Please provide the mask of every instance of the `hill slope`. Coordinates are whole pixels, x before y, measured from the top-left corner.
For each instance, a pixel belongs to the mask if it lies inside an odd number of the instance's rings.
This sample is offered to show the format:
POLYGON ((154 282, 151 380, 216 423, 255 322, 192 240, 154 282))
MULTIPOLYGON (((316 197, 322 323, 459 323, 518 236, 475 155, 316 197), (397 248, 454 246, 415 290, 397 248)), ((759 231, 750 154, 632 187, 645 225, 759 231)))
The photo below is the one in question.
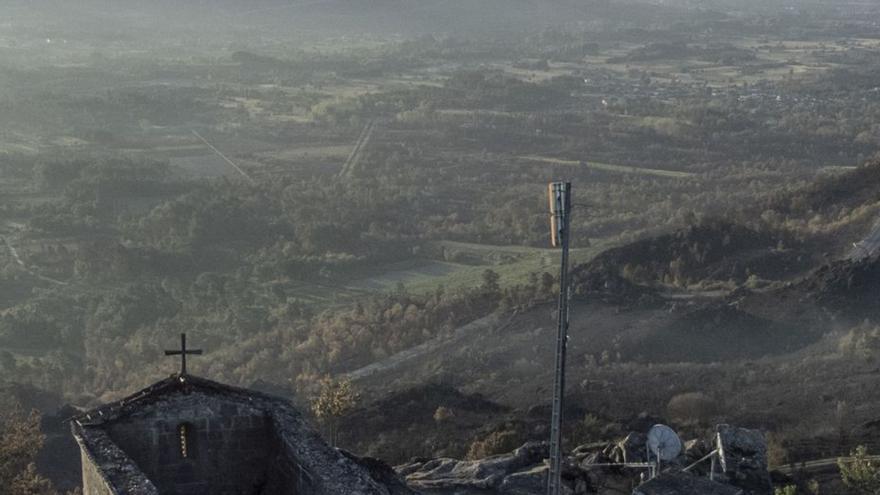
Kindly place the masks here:
MULTIPOLYGON (((848 420, 855 424, 873 419, 873 411, 880 403, 880 393, 868 384, 877 372, 874 359, 880 358, 880 346, 875 345, 880 310, 875 303, 880 283, 880 260, 872 257, 854 261, 846 258, 843 246, 866 236, 873 221, 867 213, 877 204, 876 177, 880 177, 880 162, 837 177, 818 181, 806 189, 771 198, 758 208, 778 207, 764 218, 748 211, 732 213, 729 219, 709 221, 603 252, 588 264, 573 268, 576 297, 571 311, 568 376, 572 429, 588 413, 601 418, 628 418, 643 412, 666 417, 668 402, 680 394, 698 392, 714 404, 707 416, 688 424, 685 418, 666 418, 684 428, 712 421, 724 421, 776 431, 797 431, 808 426, 813 431, 837 428, 832 420, 841 404, 857 404, 848 420), (826 251, 832 239, 840 247, 838 260, 826 251)), ((494 324, 414 358, 400 360, 376 373, 359 379, 358 383, 381 396, 393 397, 401 390, 438 380, 465 393, 475 393, 509 409, 477 415, 484 424, 506 424, 508 429, 522 431, 509 422, 534 421, 520 437, 542 437, 552 380, 555 327, 554 305, 550 302, 497 318, 494 324)), ((432 431, 436 420, 424 410, 407 421, 409 432, 432 431)), ((408 452, 432 455, 423 444, 410 444, 408 452)), ((441 407, 445 399, 430 403, 430 408, 441 407)), ((463 430, 483 431, 473 425, 463 430)))

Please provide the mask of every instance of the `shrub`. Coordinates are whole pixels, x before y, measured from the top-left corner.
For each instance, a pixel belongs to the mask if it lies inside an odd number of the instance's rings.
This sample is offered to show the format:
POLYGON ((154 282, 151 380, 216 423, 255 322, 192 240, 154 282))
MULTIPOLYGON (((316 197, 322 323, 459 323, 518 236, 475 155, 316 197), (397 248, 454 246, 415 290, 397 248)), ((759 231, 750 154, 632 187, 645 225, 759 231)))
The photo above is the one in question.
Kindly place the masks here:
POLYGON ((876 355, 880 348, 880 328, 865 322, 853 328, 839 340, 838 346, 841 354, 848 356, 868 358, 876 355))
POLYGON ((509 452, 521 446, 524 442, 520 435, 513 431, 506 430, 493 432, 482 439, 475 440, 471 445, 467 455, 467 459, 472 460, 480 459, 509 452))
POLYGON ((585 443, 602 440, 607 425, 595 415, 587 413, 582 420, 575 425, 574 437, 576 438, 578 443, 585 443))
POLYGON ((851 453, 851 458, 847 460, 843 459, 838 459, 838 465, 844 485, 848 488, 859 494, 870 495, 875 495, 880 494, 880 462, 871 459, 865 446, 859 446, 851 453))
POLYGON ((717 408, 715 402, 708 396, 701 392, 692 392, 676 395, 670 400, 667 406, 667 411, 670 417, 682 423, 696 423, 701 424, 709 421, 717 414, 717 408))
POLYGON ((456 416, 453 410, 444 406, 439 406, 434 413, 433 418, 438 423, 446 421, 456 416))
POLYGON ((767 441, 768 451, 767 449, 768 463, 770 467, 777 467, 788 463, 789 459, 788 456, 788 452, 784 445, 782 437, 778 434, 772 433, 768 435, 767 441))

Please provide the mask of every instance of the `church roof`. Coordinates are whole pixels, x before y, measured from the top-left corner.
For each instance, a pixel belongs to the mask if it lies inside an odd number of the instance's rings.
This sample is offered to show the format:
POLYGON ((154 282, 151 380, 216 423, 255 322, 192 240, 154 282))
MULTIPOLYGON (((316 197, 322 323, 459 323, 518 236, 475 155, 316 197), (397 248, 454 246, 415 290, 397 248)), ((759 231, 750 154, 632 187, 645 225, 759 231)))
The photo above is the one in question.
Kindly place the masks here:
POLYGON ((256 401, 274 403, 275 405, 292 409, 287 400, 276 396, 252 390, 224 384, 192 375, 175 374, 124 398, 95 408, 78 415, 71 420, 81 426, 96 426, 104 424, 125 416, 158 399, 172 393, 198 391, 209 394, 221 395, 229 398, 252 402, 256 401))

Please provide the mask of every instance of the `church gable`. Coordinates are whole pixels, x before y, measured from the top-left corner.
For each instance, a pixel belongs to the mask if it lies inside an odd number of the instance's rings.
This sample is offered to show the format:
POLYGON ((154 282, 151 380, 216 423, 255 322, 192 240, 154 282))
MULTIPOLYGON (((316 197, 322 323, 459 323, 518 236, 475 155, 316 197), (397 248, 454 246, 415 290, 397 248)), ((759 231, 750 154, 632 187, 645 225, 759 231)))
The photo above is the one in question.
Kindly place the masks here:
POLYGON ((75 419, 72 427, 83 451, 84 495, 135 494, 143 495, 164 494, 195 495, 345 494, 380 495, 389 493, 388 489, 375 481, 363 467, 324 443, 288 401, 186 375, 176 375, 126 399, 89 412, 75 419))
POLYGON ((275 434, 271 418, 266 412, 246 402, 196 390, 192 392, 177 391, 145 406, 135 413, 108 424, 106 430, 109 436, 138 466, 162 493, 174 493, 259 494, 268 483, 270 470, 278 457, 280 443, 275 434))

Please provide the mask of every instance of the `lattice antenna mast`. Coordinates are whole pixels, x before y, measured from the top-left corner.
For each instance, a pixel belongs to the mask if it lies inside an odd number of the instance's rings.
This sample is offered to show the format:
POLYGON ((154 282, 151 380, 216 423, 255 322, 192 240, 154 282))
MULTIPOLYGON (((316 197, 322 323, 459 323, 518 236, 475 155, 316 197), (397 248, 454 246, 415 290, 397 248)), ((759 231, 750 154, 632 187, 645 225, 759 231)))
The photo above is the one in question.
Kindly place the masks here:
POLYGON ((548 474, 547 495, 561 495, 562 445, 562 437, 561 433, 564 401, 566 352, 568 336, 569 316, 569 277, 568 273, 570 234, 571 190, 571 182, 556 182, 550 184, 548 188, 551 218, 551 242, 554 247, 561 247, 560 288, 557 313, 558 327, 556 346, 554 395, 552 405, 550 449, 550 469, 548 474))

